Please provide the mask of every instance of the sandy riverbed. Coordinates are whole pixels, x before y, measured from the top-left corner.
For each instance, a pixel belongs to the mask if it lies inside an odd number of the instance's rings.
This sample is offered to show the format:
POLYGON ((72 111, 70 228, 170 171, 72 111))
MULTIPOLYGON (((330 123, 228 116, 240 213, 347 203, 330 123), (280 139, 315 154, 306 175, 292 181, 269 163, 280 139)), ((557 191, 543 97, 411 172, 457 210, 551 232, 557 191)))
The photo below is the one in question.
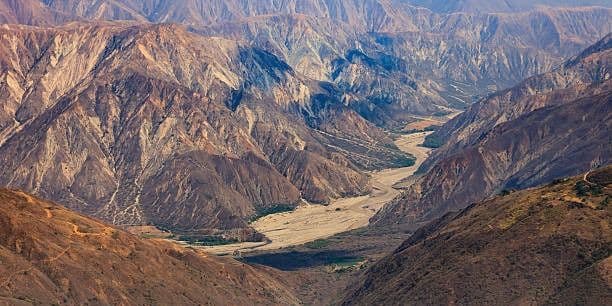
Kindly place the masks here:
POLYGON ((429 153, 430 149, 419 147, 428 133, 415 133, 417 134, 404 135, 396 141, 396 145, 402 150, 412 154, 417 158, 416 164, 411 167, 384 170, 371 173, 371 182, 374 190, 370 195, 357 197, 336 199, 328 206, 304 204, 291 212, 270 215, 256 221, 252 225, 255 229, 268 237, 272 241, 268 243, 260 242, 234 244, 209 247, 203 247, 206 251, 217 254, 231 254, 237 250, 244 252, 255 250, 265 250, 278 249, 290 246, 302 244, 319 239, 326 238, 339 233, 369 225, 369 219, 388 202, 398 195, 399 191, 391 187, 397 182, 413 174, 429 153))

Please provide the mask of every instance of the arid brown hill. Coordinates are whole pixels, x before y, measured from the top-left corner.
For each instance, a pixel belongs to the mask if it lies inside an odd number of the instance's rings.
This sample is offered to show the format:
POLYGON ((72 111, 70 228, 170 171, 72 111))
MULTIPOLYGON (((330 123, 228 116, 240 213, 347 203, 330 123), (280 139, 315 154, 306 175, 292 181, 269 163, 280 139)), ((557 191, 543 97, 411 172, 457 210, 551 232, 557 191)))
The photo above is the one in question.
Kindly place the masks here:
POLYGON ((419 230, 393 253, 373 266, 345 298, 344 304, 349 305, 608 305, 612 302, 612 231, 610 222, 612 218, 612 166, 578 177, 558 181, 540 188, 521 191, 482 202, 456 213, 450 213, 419 230))
POLYGON ((373 218, 380 225, 399 224, 413 228, 420 223, 439 217, 449 211, 460 209, 507 189, 521 189, 538 185, 557 178, 575 175, 597 166, 612 163, 612 147, 610 143, 612 96, 612 36, 608 35, 603 40, 552 72, 528 79, 516 87, 499 92, 471 107, 467 111, 448 123, 430 137, 430 141, 447 142, 429 158, 424 166, 425 173, 418 182, 373 218))
POLYGON ((21 305, 197 305, 297 304, 298 301, 277 272, 262 268, 255 268, 232 260, 219 258, 195 252, 164 241, 142 240, 119 229, 80 215, 54 203, 42 200, 17 190, 0 189, 0 304, 21 305))

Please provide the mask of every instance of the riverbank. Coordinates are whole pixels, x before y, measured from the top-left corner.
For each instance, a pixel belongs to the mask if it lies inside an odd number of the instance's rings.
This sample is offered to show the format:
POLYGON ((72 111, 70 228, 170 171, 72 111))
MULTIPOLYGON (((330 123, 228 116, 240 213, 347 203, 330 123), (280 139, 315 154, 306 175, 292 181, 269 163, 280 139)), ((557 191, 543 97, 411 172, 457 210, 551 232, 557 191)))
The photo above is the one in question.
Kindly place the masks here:
POLYGON ((232 254, 237 251, 243 253, 258 250, 273 250, 298 245, 332 236, 336 234, 367 226, 370 218, 388 202, 398 195, 400 191, 393 188, 394 184, 413 174, 427 157, 431 149, 419 146, 430 132, 422 132, 413 134, 403 135, 394 142, 403 151, 416 156, 415 166, 383 170, 371 173, 371 183, 373 187, 373 192, 365 196, 335 199, 328 206, 304 204, 293 211, 289 212, 270 215, 255 221, 252 225, 256 230, 269 238, 270 242, 250 242, 206 247, 202 247, 205 251, 219 255, 232 254))

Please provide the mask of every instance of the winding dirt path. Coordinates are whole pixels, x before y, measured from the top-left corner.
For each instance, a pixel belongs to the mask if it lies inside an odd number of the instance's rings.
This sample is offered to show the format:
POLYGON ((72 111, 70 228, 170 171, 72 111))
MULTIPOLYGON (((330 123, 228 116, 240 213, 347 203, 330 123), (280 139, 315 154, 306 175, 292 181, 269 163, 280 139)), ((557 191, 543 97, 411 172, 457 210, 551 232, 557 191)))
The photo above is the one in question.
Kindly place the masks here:
POLYGON ((272 242, 263 242, 243 243, 209 247, 202 247, 208 252, 220 255, 231 254, 236 251, 245 252, 256 250, 272 250, 297 245, 332 236, 336 234, 367 226, 370 218, 388 202, 397 196, 401 192, 391 187, 396 183, 407 177, 412 175, 426 158, 431 150, 419 146, 430 132, 404 135, 396 141, 396 145, 403 151, 413 154, 417 159, 416 164, 411 167, 384 170, 371 173, 371 181, 374 191, 369 195, 357 197, 336 199, 328 206, 305 204, 290 212, 270 215, 256 221, 252 225, 255 229, 268 237, 272 242))

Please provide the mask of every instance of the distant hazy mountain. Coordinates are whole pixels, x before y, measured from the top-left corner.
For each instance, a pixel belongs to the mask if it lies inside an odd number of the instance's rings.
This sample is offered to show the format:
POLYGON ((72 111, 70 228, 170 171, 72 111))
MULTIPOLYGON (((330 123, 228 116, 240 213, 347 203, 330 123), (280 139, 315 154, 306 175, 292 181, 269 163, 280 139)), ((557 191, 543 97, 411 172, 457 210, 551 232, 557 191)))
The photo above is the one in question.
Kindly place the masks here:
POLYGON ((436 0, 393 0, 394 3, 407 3, 428 8, 435 12, 444 13, 462 12, 475 13, 490 13, 513 12, 518 12, 532 10, 541 7, 549 6, 550 7, 570 7, 595 6, 612 7, 612 3, 607 0, 503 0, 436 0))
POLYGON ((279 57, 299 73, 316 80, 334 83, 346 94, 342 98, 364 117, 379 125, 398 128, 410 118, 407 113, 422 115, 438 113, 448 107, 464 107, 486 92, 511 86, 530 76, 552 70, 555 66, 612 31, 612 10, 603 8, 551 9, 518 14, 444 15, 413 7, 402 1, 367 0, 363 1, 330 0, 280 1, 232 0, 140 1, 130 0, 100 1, 62 0, 45 1, 33 0, 15 1, 1 0, 0 5, 0 18, 6 22, 45 25, 61 23, 73 20, 129 20, 139 22, 173 22, 188 25, 192 32, 246 41, 279 57))

